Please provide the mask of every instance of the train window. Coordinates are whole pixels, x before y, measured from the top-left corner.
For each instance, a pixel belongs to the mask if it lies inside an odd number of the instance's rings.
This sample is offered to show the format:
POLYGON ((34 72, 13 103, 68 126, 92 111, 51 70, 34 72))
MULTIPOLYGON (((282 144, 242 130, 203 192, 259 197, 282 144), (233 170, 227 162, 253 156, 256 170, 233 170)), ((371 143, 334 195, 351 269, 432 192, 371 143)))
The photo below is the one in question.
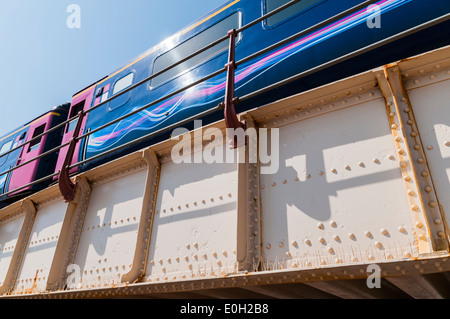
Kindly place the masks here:
POLYGON ((133 84, 134 74, 135 73, 129 73, 129 74, 123 77, 116 82, 114 86, 113 92, 112 94, 114 95, 129 87, 133 84))
POLYGON ((4 144, 3 145, 0 150, 0 155, 4 154, 5 153, 10 150, 13 142, 13 140, 11 140, 9 141, 4 144))
MULTIPOLYGON (((225 36, 230 29, 238 29, 240 25, 240 13, 235 13, 219 22, 165 53, 159 56, 155 61, 153 67, 153 73, 156 73, 166 68, 184 58, 194 53, 198 50, 213 42, 221 37, 225 36)), ((228 50, 228 39, 220 43, 176 66, 158 76, 153 78, 150 85, 153 87, 157 87, 170 79, 213 57, 228 50)))
MULTIPOLYGON (((301 0, 301 1, 278 13, 266 19, 266 23, 268 26, 272 26, 290 17, 295 14, 305 10, 309 8, 319 2, 324 0, 301 0)), ((268 13, 291 1, 289 0, 265 0, 266 12, 268 13)))
MULTIPOLYGON (((78 113, 82 111, 84 107, 85 101, 83 101, 73 106, 70 115, 69 119, 75 117, 78 113)), ((68 124, 66 133, 70 132, 74 130, 78 121, 78 116, 77 118, 69 122, 68 124)))
MULTIPOLYGON (((30 152, 38 148, 41 142, 42 138, 42 137, 39 138, 31 142, 29 148, 28 152, 30 152)), ((39 135, 43 133, 44 133, 46 124, 43 124, 35 129, 33 134, 32 138, 34 138, 39 135)))

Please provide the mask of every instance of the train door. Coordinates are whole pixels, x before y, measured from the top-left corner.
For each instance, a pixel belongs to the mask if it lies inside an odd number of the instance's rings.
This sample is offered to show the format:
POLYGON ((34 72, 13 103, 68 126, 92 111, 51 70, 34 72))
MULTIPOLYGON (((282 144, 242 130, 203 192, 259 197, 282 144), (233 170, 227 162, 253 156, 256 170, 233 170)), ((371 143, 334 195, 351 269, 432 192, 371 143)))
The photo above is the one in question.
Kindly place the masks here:
MULTIPOLYGON (((71 105, 69 112, 69 119, 77 115, 80 111, 84 110, 85 111, 90 108, 92 102, 95 86, 74 96, 71 105)), ((64 144, 68 142, 74 137, 75 129, 78 123, 78 118, 77 118, 67 123, 63 133, 62 144, 64 144)), ((60 171, 66 158, 69 146, 61 148, 58 158, 56 167, 55 172, 60 171)), ((78 162, 81 149, 81 144, 79 141, 76 145, 70 164, 74 164, 78 162)), ((85 116, 82 121, 79 134, 83 134, 86 124, 87 116, 85 116)), ((79 168, 74 168, 70 170, 69 175, 77 172, 79 168)), ((57 180, 57 177, 53 178, 57 180)))
MULTIPOLYGON (((55 116, 61 116, 57 113, 50 112, 30 124, 28 131, 26 135, 25 143, 32 141, 29 143, 24 145, 20 152, 20 154, 14 166, 18 166, 26 162, 30 161, 29 163, 12 171, 8 188, 9 191, 15 190, 35 181, 41 161, 46 160, 38 157, 45 152, 45 146, 48 139, 48 135, 40 136, 52 127, 52 123, 55 116)), ((22 133, 14 145, 18 145, 20 143, 20 139, 24 139, 24 135, 22 133)), ((30 186, 20 190, 18 193, 34 189, 30 186)))

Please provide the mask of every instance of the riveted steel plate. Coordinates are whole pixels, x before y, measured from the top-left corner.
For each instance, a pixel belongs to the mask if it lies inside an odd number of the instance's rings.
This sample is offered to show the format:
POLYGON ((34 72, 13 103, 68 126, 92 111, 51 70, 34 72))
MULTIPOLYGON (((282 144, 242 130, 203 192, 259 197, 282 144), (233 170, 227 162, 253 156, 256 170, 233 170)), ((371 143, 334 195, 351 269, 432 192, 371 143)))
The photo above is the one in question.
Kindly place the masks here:
POLYGON ((75 258, 73 264, 77 267, 70 271, 75 275, 79 269, 79 278, 70 278, 74 288, 110 286, 121 283, 121 277, 131 269, 136 246, 137 236, 145 185, 145 171, 140 170, 131 174, 124 175, 108 180, 97 182, 92 187, 92 192, 75 258))
POLYGON ((384 99, 378 98, 354 106, 280 127, 280 168, 277 174, 261 176, 263 223, 263 269, 269 270, 290 267, 306 268, 365 262, 374 262, 406 258, 417 255, 416 240, 401 172, 389 126, 384 99))
POLYGON ((60 200, 45 205, 39 206, 35 218, 16 281, 12 294, 18 294, 42 292, 46 290, 47 281, 60 233, 67 206, 64 201, 60 200))
POLYGON ((171 161, 162 164, 155 214, 145 281, 179 280, 209 276, 217 276, 232 272, 236 267, 237 218, 236 214, 237 182, 237 164, 225 163, 198 164, 194 163, 175 163, 171 161))
MULTIPOLYGON (((433 72, 427 75, 428 85, 411 87, 409 88, 408 93, 415 116, 424 148, 435 190, 440 204, 441 210, 444 214, 445 220, 450 221, 450 116, 448 116, 450 105, 450 79, 442 79, 433 83, 429 83, 430 78, 436 77, 433 72)), ((443 219, 437 218, 432 223, 442 223, 443 219)), ((431 191, 433 185, 430 185, 425 191, 431 191)), ((417 79, 412 82, 419 83, 417 79)), ((446 70, 439 70, 441 73, 446 70)))

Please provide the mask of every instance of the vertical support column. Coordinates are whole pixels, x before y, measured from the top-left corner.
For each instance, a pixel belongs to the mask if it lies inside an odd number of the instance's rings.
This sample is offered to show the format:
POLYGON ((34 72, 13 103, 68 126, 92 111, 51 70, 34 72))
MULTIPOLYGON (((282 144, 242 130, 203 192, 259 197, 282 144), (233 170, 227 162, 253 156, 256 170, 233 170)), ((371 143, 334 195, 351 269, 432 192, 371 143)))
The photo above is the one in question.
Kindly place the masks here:
POLYGON ((68 205, 62 226, 48 278, 47 283, 47 290, 49 291, 63 289, 66 284, 67 268, 73 261, 75 257, 89 203, 90 196, 92 191, 88 181, 84 178, 77 178, 75 185, 76 187, 74 198, 68 205))
MULTIPOLYGON (((237 259, 239 271, 249 270, 254 271, 258 269, 261 259, 261 220, 259 160, 257 155, 258 149, 258 136, 253 119, 247 114, 243 114, 240 119, 246 121, 248 127, 246 133, 248 140, 246 144, 238 149, 238 152, 245 152, 245 163, 238 162, 238 190, 237 213, 237 259)), ((240 159, 243 154, 238 154, 240 159)))
POLYGON ((401 76, 401 72, 397 64, 385 66, 383 73, 378 73, 377 77, 379 81, 380 87, 386 100, 387 110, 393 136, 396 143, 404 180, 407 188, 407 192, 411 205, 411 211, 414 217, 416 232, 418 236, 419 248, 419 253, 430 253, 431 251, 448 250, 448 244, 445 238, 445 234, 443 223, 436 223, 435 220, 442 220, 442 217, 434 187, 431 178, 422 142, 408 95, 404 87, 401 76), (427 247, 428 239, 431 243, 431 248, 427 247))
POLYGON ((143 157, 147 165, 147 170, 146 183, 140 220, 135 253, 131 270, 122 276, 121 281, 128 283, 134 283, 139 281, 144 276, 146 271, 152 231, 155 212, 155 207, 157 198, 160 174, 161 166, 160 162, 155 152, 151 149, 148 149, 143 152, 143 157))
POLYGON ((28 242, 36 215, 37 210, 34 204, 31 200, 27 199, 21 203, 22 209, 25 215, 25 216, 18 238, 16 245, 8 270, 6 277, 3 284, 0 288, 0 296, 9 293, 14 287, 15 283, 22 261, 28 242))

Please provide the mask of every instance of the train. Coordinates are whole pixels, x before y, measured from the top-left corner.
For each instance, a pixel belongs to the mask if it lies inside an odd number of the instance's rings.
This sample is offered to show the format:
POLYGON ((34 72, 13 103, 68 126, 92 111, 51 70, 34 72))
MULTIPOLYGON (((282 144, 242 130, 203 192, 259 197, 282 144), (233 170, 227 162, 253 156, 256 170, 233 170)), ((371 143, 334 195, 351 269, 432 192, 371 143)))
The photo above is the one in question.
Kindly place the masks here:
POLYGON ((237 111, 241 112, 386 64, 450 44, 449 0, 384 0, 372 1, 350 0, 230 0, 114 71, 73 95, 71 101, 56 107, 34 120, 0 138, 0 205, 5 205, 56 182, 60 171, 70 165, 69 174, 74 175, 170 137, 170 128, 182 123, 188 128, 192 128, 193 118, 200 117, 205 125, 224 118, 223 111, 217 107, 226 99, 227 77, 226 66, 230 61, 230 50, 233 50, 233 62, 236 66, 233 76, 233 93, 235 97, 248 97, 238 100, 237 111), (234 30, 233 46, 229 40, 230 30, 234 30), (76 136, 77 144, 70 146, 76 136))

